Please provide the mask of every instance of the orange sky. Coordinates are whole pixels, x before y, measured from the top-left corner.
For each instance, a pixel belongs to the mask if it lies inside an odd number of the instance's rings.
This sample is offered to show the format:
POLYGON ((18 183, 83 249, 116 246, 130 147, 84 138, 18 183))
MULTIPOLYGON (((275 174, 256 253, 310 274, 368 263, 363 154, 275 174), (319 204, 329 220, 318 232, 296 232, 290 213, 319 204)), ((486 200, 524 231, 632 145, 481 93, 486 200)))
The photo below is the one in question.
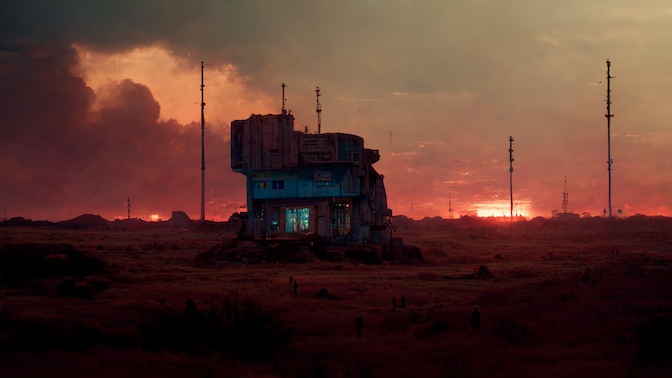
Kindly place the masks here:
POLYGON ((228 3, 206 0, 188 6, 177 1, 164 1, 161 9, 128 1, 73 4, 72 8, 48 2, 32 8, 12 0, 0 5, 0 74, 4 84, 0 96, 7 106, 0 114, 0 170, 6 178, 0 189, 0 210, 11 216, 57 220, 93 212, 109 219, 126 216, 126 197, 131 197, 133 216, 167 218, 174 209, 198 218, 200 201, 200 60, 205 61, 208 138, 206 149, 207 219, 225 219, 244 204, 244 177, 230 172, 228 157, 229 122, 246 118, 252 113, 277 113, 281 105, 280 83, 287 83, 287 106, 297 118, 296 128, 316 130, 314 88, 321 86, 322 132, 345 132, 363 136, 367 148, 380 149, 381 159, 374 167, 385 176, 389 207, 396 213, 416 218, 448 215, 449 199, 456 215, 500 216, 509 214, 509 135, 514 136, 514 200, 516 214, 547 217, 561 208, 565 175, 571 211, 599 215, 607 206, 606 58, 612 61, 612 200, 613 212, 622 209, 623 214, 672 215, 672 130, 667 100, 672 94, 669 44, 672 34, 672 8, 664 1, 652 0, 624 6, 607 1, 521 1, 506 5, 495 2, 450 1, 287 2, 281 5, 261 0, 228 3))

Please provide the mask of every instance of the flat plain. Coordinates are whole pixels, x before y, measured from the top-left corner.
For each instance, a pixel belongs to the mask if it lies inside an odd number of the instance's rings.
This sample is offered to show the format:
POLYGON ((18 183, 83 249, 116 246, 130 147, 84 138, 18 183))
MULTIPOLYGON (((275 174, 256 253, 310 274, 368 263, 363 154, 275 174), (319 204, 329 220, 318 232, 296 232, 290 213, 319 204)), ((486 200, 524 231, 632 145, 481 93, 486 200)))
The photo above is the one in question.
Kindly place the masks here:
POLYGON ((193 228, 150 227, 122 230, 65 229, 53 227, 0 227, 1 254, 29 255, 34 248, 56 252, 43 252, 43 263, 55 269, 17 273, 26 259, 0 259, 0 376, 68 376, 72 377, 163 376, 217 377, 245 376, 340 377, 411 376, 439 377, 602 376, 671 376, 672 362, 672 218, 636 216, 624 219, 591 218, 568 222, 538 219, 510 224, 478 219, 405 221, 397 223, 394 236, 422 250, 423 259, 366 264, 346 258, 335 248, 328 261, 317 259, 307 248, 306 263, 287 262, 281 258, 254 263, 238 257, 205 262, 196 257, 233 240, 236 232, 224 227, 193 228), (79 254, 91 259, 88 272, 64 269, 79 254), (473 330, 469 320, 474 307, 481 312, 480 330, 473 330), (355 317, 364 319, 361 339, 356 336, 355 317), (403 294, 406 306, 400 309, 403 294))

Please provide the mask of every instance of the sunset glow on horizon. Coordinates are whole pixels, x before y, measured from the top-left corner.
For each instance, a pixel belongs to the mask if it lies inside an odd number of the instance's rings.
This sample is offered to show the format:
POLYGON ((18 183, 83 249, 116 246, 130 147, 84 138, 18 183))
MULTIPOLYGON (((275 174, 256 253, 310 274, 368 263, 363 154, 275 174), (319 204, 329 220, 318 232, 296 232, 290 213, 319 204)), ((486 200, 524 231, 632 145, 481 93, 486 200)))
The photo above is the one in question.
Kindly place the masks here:
POLYGON ((62 5, 57 19, 18 2, 3 9, 0 48, 1 97, 6 107, 0 113, 0 168, 6 181, 0 187, 0 211, 10 217, 61 220, 92 212, 112 220, 126 213, 126 198, 131 197, 132 212, 149 220, 179 209, 196 219, 200 202, 200 61, 205 64, 206 170, 206 219, 226 221, 233 212, 245 211, 245 178, 230 171, 230 122, 254 114, 280 113, 282 83, 286 83, 286 106, 296 118, 295 129, 316 132, 315 87, 321 87, 322 131, 355 134, 364 138, 366 148, 379 150, 381 158, 373 167, 385 176, 388 204, 394 215, 421 218, 459 216, 510 217, 508 136, 514 136, 513 189, 514 217, 547 217, 562 209, 562 191, 569 192, 569 212, 602 215, 607 205, 606 59, 613 63, 611 140, 613 212, 620 217, 638 214, 672 216, 672 136, 666 99, 672 98, 670 79, 672 19, 663 0, 602 11, 604 3, 571 1, 571 8, 548 0, 519 5, 432 1, 419 4, 404 2, 277 4, 254 0, 233 9, 225 3, 207 0, 203 10, 186 10, 173 1, 163 17, 152 18, 147 4, 135 4, 125 11, 136 16, 121 20, 108 17, 109 10, 87 4, 89 18, 80 18, 74 5, 62 5), (280 28, 271 27, 272 19, 309 19, 320 13, 320 22, 288 22, 280 28))

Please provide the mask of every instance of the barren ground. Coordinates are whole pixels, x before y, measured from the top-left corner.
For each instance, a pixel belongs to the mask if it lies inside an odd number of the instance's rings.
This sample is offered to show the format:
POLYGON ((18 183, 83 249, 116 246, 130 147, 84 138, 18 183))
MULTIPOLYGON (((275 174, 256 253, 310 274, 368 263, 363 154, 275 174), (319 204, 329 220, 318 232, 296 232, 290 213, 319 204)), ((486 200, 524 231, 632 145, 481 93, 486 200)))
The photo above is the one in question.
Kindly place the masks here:
POLYGON ((474 221, 453 221, 435 225, 397 228, 395 236, 422 249, 425 263, 368 265, 347 260, 299 264, 222 262, 201 267, 193 262, 195 256, 236 235, 228 231, 155 228, 132 231, 93 231, 30 227, 0 227, 0 246, 30 242, 41 244, 67 243, 86 255, 103 260, 105 268, 84 276, 62 274, 34 277, 15 284, 0 283, 0 376, 67 376, 71 377, 166 376, 214 377, 235 376, 297 376, 301 377, 420 376, 432 377, 529 376, 561 377, 572 376, 672 376, 672 221, 668 218, 639 217, 619 220, 587 219, 572 224, 537 220, 510 225, 474 221), (151 345, 147 326, 157 332, 179 332, 178 326, 168 329, 161 319, 187 319, 186 299, 192 298, 200 315, 222 320, 226 302, 242 302, 245 297, 261 307, 283 336, 276 352, 256 359, 232 355, 213 341, 189 340, 191 347, 182 347, 171 334, 158 336, 151 345), (87 296, 68 295, 59 289, 69 278, 80 288, 95 281, 108 284, 87 296), (469 319, 473 307, 479 307, 482 319, 479 331, 471 331, 469 319), (490 278, 466 278, 483 265, 494 275, 490 278), (361 314, 365 326, 359 340, 355 332, 355 318, 361 314), (298 282, 299 295, 292 295, 291 277, 298 282), (315 295, 323 288, 330 293, 327 299, 315 295), (406 298, 406 309, 398 308, 401 294, 406 298), (170 346, 160 345, 162 340, 172 340, 170 346), (394 296, 398 307, 391 309, 394 296))

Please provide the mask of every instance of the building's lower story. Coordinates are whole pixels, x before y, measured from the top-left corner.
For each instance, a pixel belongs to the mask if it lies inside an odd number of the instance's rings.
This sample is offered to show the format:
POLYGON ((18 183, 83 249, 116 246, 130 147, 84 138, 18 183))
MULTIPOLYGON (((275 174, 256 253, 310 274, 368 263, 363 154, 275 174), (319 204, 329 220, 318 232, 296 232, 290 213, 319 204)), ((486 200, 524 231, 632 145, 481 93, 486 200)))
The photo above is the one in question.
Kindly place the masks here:
POLYGON ((392 214, 390 209, 386 209, 376 212, 367 204, 358 199, 348 198, 316 198, 318 199, 272 200, 254 200, 251 208, 248 212, 248 219, 246 231, 246 236, 264 239, 284 239, 310 237, 317 237, 331 243, 378 243, 389 244, 392 238, 390 223, 392 214))

